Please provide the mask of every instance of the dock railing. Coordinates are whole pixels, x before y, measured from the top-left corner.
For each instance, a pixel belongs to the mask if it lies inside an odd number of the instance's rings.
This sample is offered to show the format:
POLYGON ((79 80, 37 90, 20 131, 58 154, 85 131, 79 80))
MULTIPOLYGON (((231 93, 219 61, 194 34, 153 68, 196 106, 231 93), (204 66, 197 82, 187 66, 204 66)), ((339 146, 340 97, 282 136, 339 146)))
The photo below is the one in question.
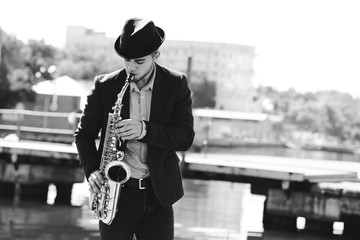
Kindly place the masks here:
POLYGON ((12 133, 17 135, 18 138, 23 139, 56 142, 69 142, 73 138, 73 134, 81 114, 76 112, 50 112, 30 110, 14 109, 0 109, 0 130, 1 132, 0 137, 5 137, 12 133))

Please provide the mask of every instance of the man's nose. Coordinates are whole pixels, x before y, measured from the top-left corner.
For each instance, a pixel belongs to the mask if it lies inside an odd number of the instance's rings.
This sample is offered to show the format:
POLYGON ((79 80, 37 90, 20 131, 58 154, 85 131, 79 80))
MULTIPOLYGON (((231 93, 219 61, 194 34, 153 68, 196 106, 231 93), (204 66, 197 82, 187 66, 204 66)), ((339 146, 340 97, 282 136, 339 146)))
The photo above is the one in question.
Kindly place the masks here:
POLYGON ((128 64, 128 68, 129 72, 130 72, 135 69, 135 65, 133 61, 129 61, 128 64))

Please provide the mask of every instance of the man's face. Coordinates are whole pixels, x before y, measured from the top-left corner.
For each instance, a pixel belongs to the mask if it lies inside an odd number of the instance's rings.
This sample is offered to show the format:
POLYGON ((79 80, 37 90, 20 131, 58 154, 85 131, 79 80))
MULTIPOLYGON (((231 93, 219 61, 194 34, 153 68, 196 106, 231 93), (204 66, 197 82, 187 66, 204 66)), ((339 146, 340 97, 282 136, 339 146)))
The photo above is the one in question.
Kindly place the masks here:
POLYGON ((133 73, 134 77, 133 81, 135 82, 139 81, 145 77, 150 73, 153 68, 155 60, 157 59, 157 55, 153 55, 148 55, 140 58, 132 59, 124 59, 125 68, 127 73, 132 75, 133 73))

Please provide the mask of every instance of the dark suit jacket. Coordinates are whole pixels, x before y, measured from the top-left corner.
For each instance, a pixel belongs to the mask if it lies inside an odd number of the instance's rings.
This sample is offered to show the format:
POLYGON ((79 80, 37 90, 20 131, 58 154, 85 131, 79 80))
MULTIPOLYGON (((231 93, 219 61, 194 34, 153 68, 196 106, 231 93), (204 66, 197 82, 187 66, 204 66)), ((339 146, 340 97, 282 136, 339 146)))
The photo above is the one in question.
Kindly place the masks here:
MULTIPOLYGON (((147 131, 145 137, 139 141, 146 143, 148 147, 147 163, 149 168, 150 177, 154 191, 160 203, 164 206, 170 206, 182 197, 184 193, 183 190, 179 161, 176 151, 185 151, 189 149, 193 141, 194 137, 191 93, 185 75, 181 73, 171 70, 156 64, 156 73, 152 95, 150 117, 149 121, 145 121, 147 131)), ((125 81, 127 72, 123 69, 112 73, 95 77, 94 86, 87 99, 87 103, 75 134, 75 141, 79 154, 80 162, 83 167, 87 179, 92 171, 99 169, 107 122, 108 112, 113 112, 112 108, 125 81), (95 142, 101 129, 103 129, 101 136, 99 147, 97 149, 95 142)), ((123 119, 129 118, 129 87, 123 97, 123 104, 121 115, 123 119)))

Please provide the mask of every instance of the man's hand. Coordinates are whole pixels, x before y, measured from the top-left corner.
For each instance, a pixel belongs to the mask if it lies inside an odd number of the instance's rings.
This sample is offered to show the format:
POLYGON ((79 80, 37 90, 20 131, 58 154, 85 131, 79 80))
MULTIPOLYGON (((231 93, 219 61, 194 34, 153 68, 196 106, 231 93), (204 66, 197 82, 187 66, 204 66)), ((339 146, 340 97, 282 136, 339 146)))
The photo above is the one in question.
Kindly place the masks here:
POLYGON ((130 140, 138 138, 141 135, 142 131, 142 125, 141 121, 130 119, 126 119, 117 123, 115 129, 116 135, 123 140, 130 140))
POLYGON ((101 192, 100 189, 104 182, 104 180, 99 170, 95 170, 97 171, 92 172, 89 177, 88 179, 90 190, 98 194, 102 193, 101 192))

